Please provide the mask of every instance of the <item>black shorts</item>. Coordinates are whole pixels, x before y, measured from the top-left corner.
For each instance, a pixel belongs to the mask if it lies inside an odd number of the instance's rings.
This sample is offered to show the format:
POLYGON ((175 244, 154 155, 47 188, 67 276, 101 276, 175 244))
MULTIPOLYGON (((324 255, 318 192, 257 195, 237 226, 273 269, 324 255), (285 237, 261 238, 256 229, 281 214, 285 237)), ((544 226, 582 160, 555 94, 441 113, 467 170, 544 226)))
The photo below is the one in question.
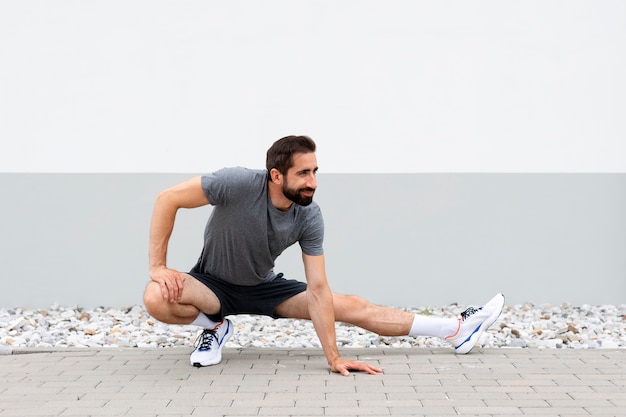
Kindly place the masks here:
POLYGON ((208 316, 213 320, 220 320, 227 315, 248 314, 266 315, 275 318, 283 318, 275 313, 276 307, 284 301, 306 290, 308 285, 302 281, 284 279, 281 273, 272 281, 252 286, 243 286, 232 284, 211 275, 199 273, 192 270, 189 274, 212 290, 220 301, 221 305, 220 314, 208 316))

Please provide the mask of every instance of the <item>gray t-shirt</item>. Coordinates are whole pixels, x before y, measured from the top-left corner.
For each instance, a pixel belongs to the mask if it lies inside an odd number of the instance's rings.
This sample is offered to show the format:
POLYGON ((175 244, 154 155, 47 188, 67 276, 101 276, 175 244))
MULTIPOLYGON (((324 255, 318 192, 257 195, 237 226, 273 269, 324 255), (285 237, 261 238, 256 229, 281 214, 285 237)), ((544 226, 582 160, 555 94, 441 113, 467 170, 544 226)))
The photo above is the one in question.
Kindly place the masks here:
POLYGON ((283 212, 273 206, 269 197, 267 171, 238 168, 225 168, 203 176, 201 182, 206 196, 213 209, 205 229, 203 250, 197 265, 193 270, 211 275, 237 285, 254 285, 275 279, 276 274, 273 270, 275 259, 287 248, 298 241, 304 254, 316 256, 323 254, 324 223, 319 206, 314 202, 307 206, 301 206, 294 203, 288 211, 283 212))

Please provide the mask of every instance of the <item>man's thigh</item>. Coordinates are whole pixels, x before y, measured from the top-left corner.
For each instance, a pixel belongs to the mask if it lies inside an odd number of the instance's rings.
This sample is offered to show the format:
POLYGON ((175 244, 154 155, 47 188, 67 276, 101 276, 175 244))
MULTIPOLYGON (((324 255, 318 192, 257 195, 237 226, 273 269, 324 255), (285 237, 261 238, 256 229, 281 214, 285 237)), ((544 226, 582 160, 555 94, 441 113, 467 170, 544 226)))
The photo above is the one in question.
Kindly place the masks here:
POLYGON ((298 294, 287 299, 280 304, 276 308, 276 315, 287 318, 300 319, 310 319, 306 291, 305 291, 298 294))
POLYGON ((221 303, 219 298, 215 292, 209 287, 190 274, 184 273, 185 281, 181 303, 186 304, 191 304, 203 312, 210 315, 218 314, 221 309, 221 303))

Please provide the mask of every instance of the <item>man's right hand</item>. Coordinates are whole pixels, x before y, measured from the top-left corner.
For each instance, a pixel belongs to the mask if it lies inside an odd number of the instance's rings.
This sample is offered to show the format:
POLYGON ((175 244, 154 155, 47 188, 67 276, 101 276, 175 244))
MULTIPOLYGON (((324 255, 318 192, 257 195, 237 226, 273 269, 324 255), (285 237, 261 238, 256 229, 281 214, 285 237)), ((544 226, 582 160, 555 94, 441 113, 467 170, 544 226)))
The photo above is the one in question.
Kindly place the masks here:
POLYGON ((167 300, 172 303, 177 302, 181 300, 185 279, 183 274, 176 270, 163 266, 150 269, 150 276, 152 280, 159 284, 163 299, 167 300))

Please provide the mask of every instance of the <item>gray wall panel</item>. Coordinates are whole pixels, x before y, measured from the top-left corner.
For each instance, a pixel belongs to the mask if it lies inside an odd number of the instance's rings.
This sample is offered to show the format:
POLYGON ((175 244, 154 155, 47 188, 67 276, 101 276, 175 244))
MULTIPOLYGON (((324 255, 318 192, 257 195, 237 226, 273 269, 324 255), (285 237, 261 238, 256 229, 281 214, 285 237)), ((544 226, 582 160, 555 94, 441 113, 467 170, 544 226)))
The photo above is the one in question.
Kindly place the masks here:
MULTIPOLYGON (((505 293, 509 305, 529 301, 537 303, 624 304, 626 297, 626 174, 320 174, 317 198, 326 220, 326 257, 330 282, 335 291, 362 295, 375 302, 388 305, 415 306, 452 303, 480 303, 499 290, 505 293)), ((0 247, 3 289, 0 293, 0 306, 47 307, 53 304, 91 306, 120 306, 141 303, 141 295, 147 279, 147 239, 153 200, 159 190, 183 180, 194 174, 0 174, 3 193, 0 221, 0 247)), ((211 208, 180 211, 170 246, 169 265, 186 271, 199 255, 205 220, 211 208)), ((276 267, 291 277, 303 278, 298 247, 286 250, 276 267)))

